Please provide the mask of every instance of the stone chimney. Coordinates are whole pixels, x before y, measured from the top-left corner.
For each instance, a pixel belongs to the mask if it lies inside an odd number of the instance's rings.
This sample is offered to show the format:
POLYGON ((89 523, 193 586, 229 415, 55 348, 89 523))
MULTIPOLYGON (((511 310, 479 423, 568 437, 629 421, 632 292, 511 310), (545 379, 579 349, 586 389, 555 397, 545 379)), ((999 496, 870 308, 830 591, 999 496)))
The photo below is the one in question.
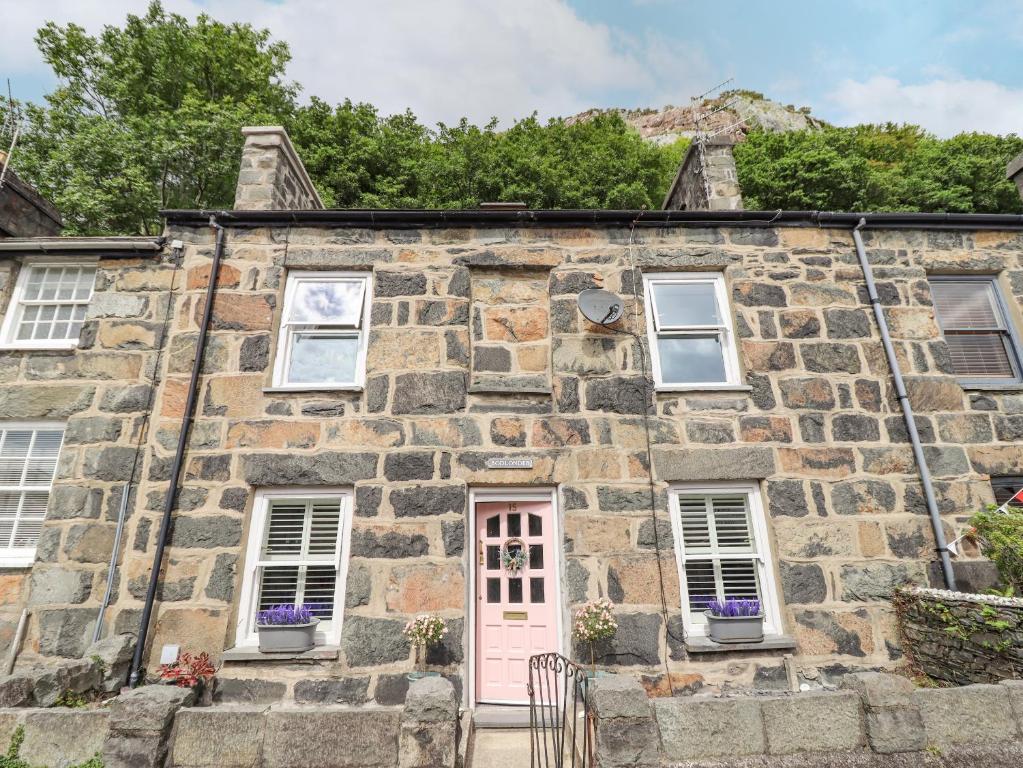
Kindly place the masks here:
POLYGON ((732 149, 733 141, 725 137, 700 140, 695 138, 690 145, 662 206, 663 210, 742 210, 743 206, 732 149))
POLYGON ((1007 178, 1015 183, 1020 194, 1023 198, 1023 153, 1022 153, 1007 164, 1007 178))
POLYGON ((323 204, 285 129, 279 126, 242 127, 242 132, 245 137, 236 192, 235 210, 297 210, 324 209, 323 204))

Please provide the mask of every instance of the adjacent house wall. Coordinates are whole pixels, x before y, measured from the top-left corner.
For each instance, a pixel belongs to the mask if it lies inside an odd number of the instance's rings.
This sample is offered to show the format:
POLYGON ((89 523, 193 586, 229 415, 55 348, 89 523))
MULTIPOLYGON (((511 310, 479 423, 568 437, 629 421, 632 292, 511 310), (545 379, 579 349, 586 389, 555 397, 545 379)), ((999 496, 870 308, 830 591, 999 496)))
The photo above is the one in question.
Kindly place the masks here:
MULTIPOLYGON (((6 651, 22 608, 28 606, 31 618, 21 660, 28 663, 37 655, 79 656, 89 645, 104 591, 123 485, 131 480, 140 443, 144 447, 148 435, 151 385, 165 334, 168 293, 177 273, 174 262, 156 255, 142 258, 99 258, 93 298, 77 349, 53 351, 27 350, 0 351, 0 419, 7 421, 53 421, 65 424, 64 441, 34 566, 30 569, 0 571, 5 597, 0 614, 0 643, 6 651), (30 580, 30 590, 21 591, 24 580, 30 580)), ((139 574, 148 572, 140 562, 132 570, 118 572, 119 587, 137 593, 139 574)), ((9 292, 21 259, 0 261, 5 280, 4 309, 8 310, 9 292)), ((124 613, 116 623, 108 612, 108 631, 135 630, 132 614, 124 613)), ((133 514, 136 505, 129 502, 128 513, 133 514)), ((71 256, 68 262, 90 257, 71 256)), ((143 496, 138 507, 148 504, 143 496)))

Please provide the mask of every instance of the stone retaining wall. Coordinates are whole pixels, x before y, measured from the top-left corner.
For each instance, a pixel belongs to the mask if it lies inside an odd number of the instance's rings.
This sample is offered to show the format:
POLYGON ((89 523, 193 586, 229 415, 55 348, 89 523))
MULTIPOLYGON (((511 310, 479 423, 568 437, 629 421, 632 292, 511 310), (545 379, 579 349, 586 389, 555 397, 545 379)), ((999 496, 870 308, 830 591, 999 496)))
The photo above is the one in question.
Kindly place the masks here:
POLYGON ((895 600, 904 642, 903 647, 915 667, 932 678, 961 684, 997 682, 1002 679, 1023 677, 1023 600, 984 595, 976 595, 929 589, 908 589, 897 592, 895 600))
POLYGON ((334 706, 247 707, 239 706, 189 708, 195 699, 192 690, 162 685, 142 686, 114 699, 106 706, 94 709, 40 708, 0 709, 0 753, 6 752, 20 727, 24 736, 18 755, 35 768, 68 768, 99 756, 106 768, 240 768, 455 768, 458 737, 458 709, 452 684, 441 678, 425 678, 411 685, 404 708, 378 708, 334 706))
POLYGON ((597 679, 590 700, 595 716, 597 768, 673 765, 828 766, 861 765, 947 765, 1000 766, 1018 764, 1023 755, 1023 680, 946 689, 917 689, 904 677, 872 672, 848 675, 841 690, 772 697, 685 697, 650 700, 639 683, 623 676, 597 679))

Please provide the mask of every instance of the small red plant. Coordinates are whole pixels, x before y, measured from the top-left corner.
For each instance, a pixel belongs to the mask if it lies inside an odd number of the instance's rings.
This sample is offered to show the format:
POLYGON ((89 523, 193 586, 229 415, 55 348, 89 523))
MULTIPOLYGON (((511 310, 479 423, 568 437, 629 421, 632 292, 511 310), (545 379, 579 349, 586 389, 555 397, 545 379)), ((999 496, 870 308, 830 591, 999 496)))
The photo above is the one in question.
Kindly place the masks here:
POLYGON ((207 652, 203 652, 195 655, 183 651, 175 663, 161 665, 160 672, 160 678, 179 687, 193 688, 202 685, 209 684, 216 672, 207 652))

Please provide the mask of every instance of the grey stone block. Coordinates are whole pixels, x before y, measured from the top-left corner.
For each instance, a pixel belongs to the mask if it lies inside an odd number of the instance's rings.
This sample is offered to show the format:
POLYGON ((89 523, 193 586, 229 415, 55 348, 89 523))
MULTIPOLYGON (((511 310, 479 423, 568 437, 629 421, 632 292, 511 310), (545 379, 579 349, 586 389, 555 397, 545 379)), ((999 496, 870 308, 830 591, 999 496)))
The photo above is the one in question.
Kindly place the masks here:
POLYGON ((33 570, 31 578, 29 606, 64 604, 76 604, 84 602, 90 595, 92 583, 92 573, 87 571, 76 571, 50 566, 46 567, 40 566, 33 570))
POLYGON ((255 454, 242 457, 242 474, 246 482, 254 486, 287 486, 291 485, 312 486, 320 485, 333 486, 350 485, 358 481, 376 477, 377 453, 345 453, 326 451, 311 455, 298 456, 289 454, 255 454))
POLYGON ((225 515, 203 516, 179 516, 174 519, 169 543, 175 547, 205 549, 223 547, 236 547, 240 544, 242 526, 240 519, 225 515))
POLYGON ((746 480, 764 478, 775 474, 775 462, 773 449, 762 447, 737 447, 739 448, 657 449, 653 452, 654 464, 658 477, 665 482, 740 479, 746 480))
POLYGON ((841 688, 857 692, 865 706, 875 708, 906 706, 910 704, 912 692, 916 689, 907 678, 897 675, 869 671, 846 675, 842 681, 841 688))
POLYGON ((918 707, 922 717, 928 744, 941 748, 971 742, 992 742, 1016 740, 1020 735, 1010 700, 1008 688, 998 685, 977 684, 959 688, 927 689, 915 690, 912 695, 913 703, 918 707))
MULTIPOLYGON (((31 702, 34 683, 34 678, 27 674, 18 673, 0 678, 0 708, 7 708, 27 706, 31 702)), ((0 743, 0 748, 4 747, 0 743)))
POLYGON ((221 677, 214 696, 215 703, 224 703, 248 705, 264 705, 278 702, 284 698, 287 688, 284 683, 258 679, 225 678, 221 677))
POLYGON ((194 690, 165 685, 145 685, 126 692, 113 699, 110 708, 110 727, 112 732, 127 734, 160 733, 171 724, 175 713, 181 708, 189 705, 194 701, 195 695, 194 690))
POLYGON ((85 762, 101 752, 108 733, 108 712, 101 710, 67 709, 33 710, 26 713, 23 723, 24 737, 19 756, 31 765, 52 768, 63 768, 85 762))
POLYGON ((261 761, 262 768, 347 768, 357 766, 361 768, 392 768, 397 764, 399 711, 383 711, 304 707, 293 709, 270 710, 266 718, 266 728, 261 761))
POLYGON ((868 709, 866 713, 866 729, 869 744, 873 751, 880 754, 890 754, 904 752, 915 752, 926 748, 927 742, 922 716, 917 708, 908 706, 877 709, 868 709))
POLYGON ((345 677, 341 678, 313 679, 301 680, 295 684, 294 695, 296 702, 322 704, 361 704, 366 701, 369 682, 369 677, 345 677))
POLYGON ((1023 680, 1004 680, 999 684, 1006 688, 1010 702, 1011 707, 1017 722, 1017 726, 1022 736, 1023 734, 1023 680))
POLYGON ((861 749, 865 744, 864 720, 858 695, 852 692, 833 693, 809 693, 781 698, 765 699, 761 702, 769 754, 781 755, 803 752, 849 750, 861 749), (809 727, 809 723, 822 723, 821 727, 809 727))
POLYGON ((607 678, 595 678, 589 694, 592 711, 595 717, 595 748, 599 756, 598 763, 602 768, 610 768, 620 766, 655 766, 660 764, 658 730, 651 706, 642 685, 632 677, 614 676, 607 678))
POLYGON ((670 698, 654 700, 653 707, 660 733, 663 759, 669 764, 684 760, 762 754, 767 749, 759 700, 751 698, 715 699, 670 698))
POLYGON ((168 759, 168 765, 174 768, 249 768, 258 765, 265 726, 266 715, 262 708, 232 707, 228 709, 214 708, 200 708, 182 709, 177 713, 173 741, 168 759))
POLYGON ((25 386, 19 385, 15 388, 0 388, 0 419, 45 419, 64 418, 87 409, 91 403, 95 394, 95 386, 73 385, 25 386))
POLYGON ((342 631, 341 645, 350 666, 355 667, 389 663, 409 658, 411 648, 408 641, 402 633, 404 622, 400 620, 354 616, 350 616, 345 619, 342 631))
POLYGON ((428 677, 417 680, 410 685, 402 712, 399 737, 398 768, 454 768, 456 759, 458 707, 453 686, 450 681, 440 677, 428 677))
POLYGON ((413 373, 401 374, 395 377, 395 388, 392 412, 397 415, 408 414, 429 414, 452 413, 464 409, 467 395, 467 387, 464 373, 450 371, 431 373, 413 373))

